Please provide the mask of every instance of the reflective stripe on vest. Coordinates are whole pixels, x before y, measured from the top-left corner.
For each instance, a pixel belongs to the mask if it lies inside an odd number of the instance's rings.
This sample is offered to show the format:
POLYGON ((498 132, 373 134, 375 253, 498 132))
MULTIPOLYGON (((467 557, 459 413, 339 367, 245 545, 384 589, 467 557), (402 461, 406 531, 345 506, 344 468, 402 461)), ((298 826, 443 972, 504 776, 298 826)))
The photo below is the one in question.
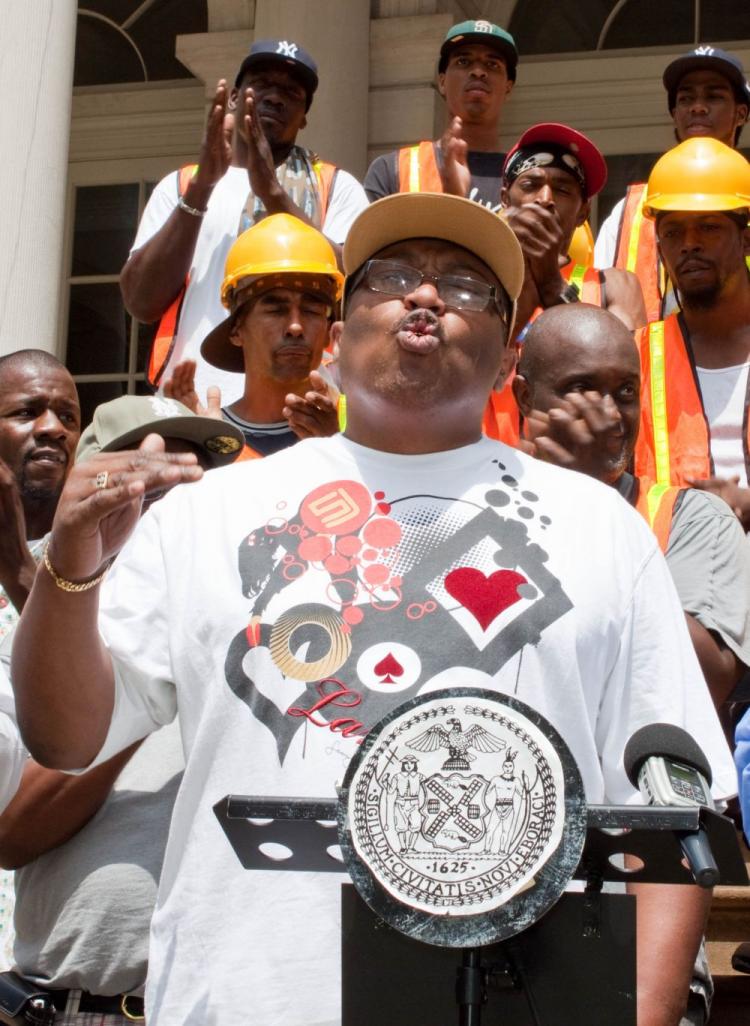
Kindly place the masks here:
POLYGON ((602 291, 601 286, 601 272, 593 267, 587 267, 571 262, 562 268, 561 272, 568 282, 576 286, 581 302, 597 306, 601 306, 602 291))
MULTIPOLYGON (((569 284, 573 284, 577 289, 580 301, 595 306, 601 306, 602 294, 601 270, 569 262, 559 271, 569 284)), ((528 327, 543 311, 543 307, 536 307, 523 331, 519 335, 519 341, 524 335, 528 327)))
POLYGON ((668 486, 671 480, 667 410, 664 342, 664 321, 658 321, 649 326, 650 389, 656 474, 656 481, 661 485, 668 486))
POLYGON ((620 224, 614 266, 634 273, 639 278, 649 323, 661 317, 664 282, 659 263, 654 222, 644 217, 643 209, 647 188, 646 182, 628 186, 620 224))
POLYGON ((663 320, 650 324, 635 335, 641 358, 641 414, 639 435, 635 450, 635 472, 638 477, 663 485, 687 485, 689 478, 707 478, 713 473, 710 451, 710 436, 694 367, 677 313, 663 320))
MULTIPOLYGON (((190 280, 189 274, 180 291, 163 315, 159 323, 151 349, 147 369, 147 381, 154 389, 159 386, 174 349, 181 310, 190 280)), ((337 166, 317 160, 312 164, 318 183, 321 218, 321 224, 325 217, 337 172, 337 166)), ((198 168, 198 164, 190 164, 180 169, 178 173, 178 197, 183 196, 198 168)))
POLYGON ((398 150, 397 160, 399 192, 432 192, 443 193, 443 186, 435 150, 435 144, 431 141, 422 141, 416 145, 398 150))
POLYGON ((656 537, 662 552, 666 554, 675 504, 683 489, 663 484, 653 484, 650 488, 645 487, 646 482, 639 480, 638 498, 634 508, 645 518, 656 537))

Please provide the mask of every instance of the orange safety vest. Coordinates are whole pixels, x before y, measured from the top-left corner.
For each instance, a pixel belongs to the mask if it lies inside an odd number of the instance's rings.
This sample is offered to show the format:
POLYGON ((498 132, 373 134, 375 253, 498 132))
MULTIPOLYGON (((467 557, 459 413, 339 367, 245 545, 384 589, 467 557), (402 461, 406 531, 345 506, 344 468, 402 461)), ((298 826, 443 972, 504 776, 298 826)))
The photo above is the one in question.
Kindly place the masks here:
POLYGON ((258 452, 249 445, 245 443, 238 457, 234 462, 237 463, 249 460, 263 458, 263 454, 258 452))
MULTIPOLYGON (((508 376, 501 390, 492 392, 484 412, 482 426, 483 433, 490 438, 498 440, 515 447, 520 439, 520 414, 512 390, 512 381, 515 375, 515 369, 508 376)), ((595 268, 575 264, 571 261, 561 269, 561 273, 566 280, 577 287, 582 302, 600 306, 602 298, 602 272, 595 268)), ((540 306, 532 314, 529 323, 533 322, 543 311, 540 306)))
POLYGON ((647 183, 636 183, 628 187, 618 232, 614 266, 632 272, 638 277, 644 298, 648 322, 657 321, 662 316, 662 302, 666 285, 658 254, 654 221, 644 217, 643 209, 647 190, 647 183))
MULTIPOLYGON (((704 408, 688 334, 681 315, 674 313, 664 320, 651 323, 636 335, 641 361, 641 414, 639 435, 635 451, 635 475, 660 484, 687 485, 689 478, 705 478, 713 475, 714 471, 710 448, 710 431, 704 408)), ((743 453, 746 468, 750 476, 750 425, 748 421, 748 403, 746 399, 743 429, 743 453)))
MULTIPOLYGON (((147 371, 147 380, 154 388, 158 387, 172 354, 175 344, 180 314, 189 283, 189 274, 179 293, 161 317, 151 349, 147 371)), ((335 165, 316 160, 313 166, 318 182, 321 218, 325 218, 337 170, 335 165)), ((191 164, 181 168, 178 173, 178 196, 183 196, 190 182, 197 170, 198 164, 191 164)))
POLYGON ((655 534, 661 550, 665 555, 667 550, 675 504, 684 489, 678 487, 661 484, 653 484, 648 488, 645 481, 638 478, 638 496, 634 507, 645 519, 655 534))
POLYGON ((428 192, 443 193, 443 188, 434 141, 424 141, 412 146, 398 150, 398 160, 399 192, 428 192))

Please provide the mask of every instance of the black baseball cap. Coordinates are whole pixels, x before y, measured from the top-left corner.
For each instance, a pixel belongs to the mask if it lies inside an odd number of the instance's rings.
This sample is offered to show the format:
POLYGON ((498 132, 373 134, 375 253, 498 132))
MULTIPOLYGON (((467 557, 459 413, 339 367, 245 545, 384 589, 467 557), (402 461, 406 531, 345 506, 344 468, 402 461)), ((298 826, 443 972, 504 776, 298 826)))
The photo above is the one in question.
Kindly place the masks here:
POLYGON ((441 47, 438 68, 439 73, 445 72, 452 50, 468 42, 481 43, 496 50, 504 59, 508 78, 515 82, 518 59, 518 51, 512 35, 497 25, 485 20, 468 20, 452 26, 446 35, 441 47))
POLYGON ((307 110, 309 108, 318 85, 318 73, 317 64, 309 53, 298 44, 289 40, 260 40, 254 42, 239 68, 235 81, 235 87, 238 88, 245 73, 254 66, 262 64, 278 63, 287 69, 301 82, 307 93, 307 110))
POLYGON ((747 82, 743 66, 738 57, 722 49, 708 45, 701 45, 671 62, 663 72, 663 83, 668 95, 668 107, 671 114, 676 105, 676 93, 683 76, 694 70, 713 70, 727 79, 733 87, 737 102, 750 105, 750 87, 747 82))

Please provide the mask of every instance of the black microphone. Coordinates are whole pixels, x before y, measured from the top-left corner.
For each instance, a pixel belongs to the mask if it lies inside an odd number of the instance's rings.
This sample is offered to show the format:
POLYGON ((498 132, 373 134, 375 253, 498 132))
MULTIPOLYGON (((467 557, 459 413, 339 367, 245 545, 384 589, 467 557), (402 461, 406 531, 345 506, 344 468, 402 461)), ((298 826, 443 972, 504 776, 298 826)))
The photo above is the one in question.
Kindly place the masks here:
MULTIPOLYGON (((714 806, 710 791, 712 776, 710 765, 703 751, 686 731, 671 724, 657 723, 641 727, 628 741, 624 754, 624 768, 631 783, 638 788, 648 805, 665 806, 705 806, 713 810, 714 806)), ((700 828, 696 831, 677 832, 680 843, 695 881, 700 887, 711 888, 719 883, 720 875, 705 831, 700 828)))

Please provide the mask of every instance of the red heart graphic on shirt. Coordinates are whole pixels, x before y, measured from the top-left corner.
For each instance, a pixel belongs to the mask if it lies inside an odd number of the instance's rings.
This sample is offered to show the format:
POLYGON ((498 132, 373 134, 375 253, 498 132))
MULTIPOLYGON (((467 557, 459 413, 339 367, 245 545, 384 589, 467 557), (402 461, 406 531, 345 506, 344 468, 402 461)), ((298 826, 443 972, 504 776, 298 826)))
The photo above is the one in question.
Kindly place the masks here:
POLYGON ((452 570, 443 581, 447 592, 471 613, 484 631, 494 621, 499 614, 520 600, 517 588, 528 581, 521 574, 511 570, 499 570, 487 576, 477 569, 466 567, 452 570))

